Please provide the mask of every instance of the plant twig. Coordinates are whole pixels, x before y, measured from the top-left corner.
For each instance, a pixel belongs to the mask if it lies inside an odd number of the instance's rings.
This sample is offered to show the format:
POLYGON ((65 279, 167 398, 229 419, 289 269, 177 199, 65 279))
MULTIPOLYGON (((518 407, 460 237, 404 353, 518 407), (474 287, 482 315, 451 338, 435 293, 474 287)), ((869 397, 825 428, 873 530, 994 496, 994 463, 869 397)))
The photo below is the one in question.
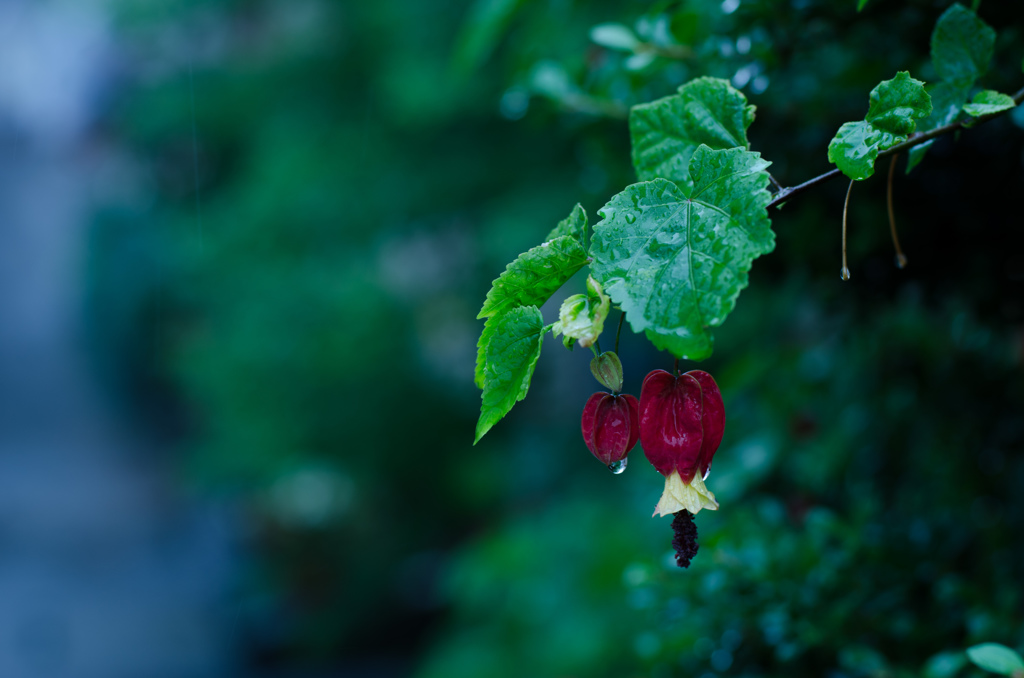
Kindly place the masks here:
MULTIPOLYGON (((968 120, 955 122, 929 131, 912 135, 906 141, 891 147, 879 153, 878 158, 894 155, 931 140, 966 127, 965 123, 969 123, 971 128, 1007 113, 1013 109, 992 113, 968 120)), ((776 193, 767 206, 768 208, 777 207, 786 202, 796 195, 842 174, 840 169, 836 168, 793 187, 785 188, 776 193)), ((1012 96, 1016 106, 1024 101, 1024 87, 1012 96)))

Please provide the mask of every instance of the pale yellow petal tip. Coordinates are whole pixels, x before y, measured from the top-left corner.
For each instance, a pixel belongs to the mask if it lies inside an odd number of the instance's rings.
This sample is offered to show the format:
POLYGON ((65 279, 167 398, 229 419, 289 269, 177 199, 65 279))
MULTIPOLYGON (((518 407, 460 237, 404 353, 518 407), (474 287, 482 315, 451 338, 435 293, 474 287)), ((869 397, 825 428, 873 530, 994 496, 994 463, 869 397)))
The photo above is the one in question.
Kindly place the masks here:
POLYGON ((684 509, 694 515, 703 509, 718 510, 718 504, 713 493, 708 490, 700 476, 696 474, 689 484, 684 483, 676 470, 666 478, 665 489, 653 515, 658 516, 670 515, 684 509))

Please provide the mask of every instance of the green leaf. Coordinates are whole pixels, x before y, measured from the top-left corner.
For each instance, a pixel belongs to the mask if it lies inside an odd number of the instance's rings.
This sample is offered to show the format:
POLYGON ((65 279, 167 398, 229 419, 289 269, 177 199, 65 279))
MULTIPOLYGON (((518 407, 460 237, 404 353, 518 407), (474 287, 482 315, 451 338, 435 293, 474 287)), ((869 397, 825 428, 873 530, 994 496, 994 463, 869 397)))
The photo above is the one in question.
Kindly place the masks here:
POLYGON ((828 160, 833 163, 850 179, 860 180, 870 177, 874 171, 874 164, 879 152, 883 134, 865 121, 844 123, 828 146, 828 160))
POLYGON ((561 305, 559 319, 559 329, 567 337, 577 340, 580 346, 585 348, 589 347, 596 341, 603 330, 604 324, 610 309, 610 298, 603 291, 600 284, 592 277, 587 277, 587 294, 579 294, 568 297, 561 305))
POLYGON ((478 389, 484 389, 484 382, 486 362, 486 355, 487 339, 490 335, 489 333, 493 331, 491 326, 495 318, 491 317, 485 323, 484 328, 477 342, 477 354, 474 375, 474 382, 478 389))
POLYGON ((677 94, 631 108, 629 121, 633 161, 638 177, 642 180, 665 178, 681 185, 689 185, 689 162, 694 151, 702 143, 715 150, 749 146, 746 131, 754 118, 755 107, 747 104, 745 96, 723 79, 704 77, 690 81, 680 88, 677 94))
POLYGON ((873 127, 896 136, 907 136, 915 130, 917 121, 928 116, 932 111, 931 99, 922 82, 911 77, 907 71, 900 71, 893 79, 880 83, 869 95, 869 111, 865 118, 873 127))
POLYGON ((978 78, 987 72, 993 53, 997 33, 972 11, 959 4, 953 4, 940 17, 933 32, 931 40, 931 55, 936 71, 942 80, 959 87, 970 88, 978 78))
POLYGON ((963 107, 964 112, 973 117, 979 117, 983 115, 1002 112, 1014 108, 1017 104, 1011 96, 991 90, 984 90, 975 95, 971 103, 963 107))
POLYGON ((921 673, 923 678, 953 678, 963 668, 967 661, 963 652, 944 651, 931 656, 923 667, 921 673))
POLYGON ((497 315, 517 306, 541 305, 587 262, 587 254, 576 237, 570 236, 560 236, 522 254, 506 267, 505 271, 494 282, 477 317, 485 318, 497 315))
POLYGON ((635 184, 613 197, 600 212, 604 219, 594 226, 592 271, 612 300, 624 310, 634 332, 645 332, 654 344, 681 357, 697 360, 709 356, 713 347, 709 328, 719 325, 733 308, 739 292, 747 285, 747 275, 753 259, 774 249, 774 237, 766 209, 769 200, 767 167, 771 164, 745 149, 714 150, 702 145, 693 153, 689 167, 690 186, 679 186, 663 178, 635 184))
POLYGON ((590 34, 590 40, 597 44, 610 49, 629 52, 633 52, 641 42, 627 26, 617 23, 607 23, 592 27, 590 34))
POLYGON ((587 224, 587 216, 585 211, 581 205, 577 204, 573 209, 569 216, 559 222, 545 238, 545 242, 564 236, 574 236, 580 243, 585 245, 585 232, 587 224))
POLYGON ((535 305, 512 309, 488 321, 480 340, 483 347, 484 360, 482 404, 475 435, 474 445, 527 394, 534 369, 540 354, 542 341, 545 329, 540 311, 535 305))
POLYGON ((987 671, 1003 675, 1011 676, 1018 672, 1024 672, 1024 661, 1018 653, 1003 645, 995 643, 984 643, 972 647, 967 650, 968 658, 977 666, 987 671))
POLYGON ((874 164, 879 152, 906 140, 908 135, 914 131, 919 120, 928 116, 932 111, 931 99, 924 87, 924 83, 910 77, 909 72, 900 72, 892 79, 881 83, 872 90, 869 99, 869 111, 864 121, 845 123, 830 143, 827 158, 852 180, 864 180, 874 173, 874 164))
MULTIPOLYGON (((974 12, 954 3, 938 20, 931 36, 931 54, 934 67, 943 79, 928 89, 934 109, 919 125, 920 131, 929 131, 954 122, 967 101, 971 89, 976 79, 987 71, 992 55, 996 35, 994 30, 978 18, 974 12)), ((923 159, 933 142, 929 141, 911 149, 908 156, 907 174, 923 159)))
MULTIPOLYGON (((928 91, 932 102, 932 111, 930 115, 922 120, 919 126, 920 132, 929 131, 949 124, 955 121, 968 97, 970 87, 963 87, 944 82, 940 82, 928 87, 928 91)), ((934 141, 929 141, 909 149, 906 173, 909 173, 923 158, 934 141)))

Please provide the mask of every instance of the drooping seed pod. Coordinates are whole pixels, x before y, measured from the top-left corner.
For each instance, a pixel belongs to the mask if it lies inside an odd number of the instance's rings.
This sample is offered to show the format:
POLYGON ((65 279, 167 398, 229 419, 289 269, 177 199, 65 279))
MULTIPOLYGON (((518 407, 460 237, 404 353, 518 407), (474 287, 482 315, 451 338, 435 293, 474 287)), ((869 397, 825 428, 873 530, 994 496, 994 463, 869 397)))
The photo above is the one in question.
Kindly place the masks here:
POLYGON ((581 422, 581 427, 584 440, 588 448, 595 457, 615 472, 620 472, 624 467, 623 461, 628 453, 635 445, 639 437, 638 410, 638 401, 634 396, 626 394, 614 395, 598 391, 589 398, 584 409, 581 422))
POLYGON ((714 496, 705 486, 703 480, 710 468, 711 460, 721 441, 725 422, 724 407, 717 385, 707 372, 695 371, 677 376, 662 370, 655 370, 645 378, 640 397, 640 440, 647 458, 666 479, 665 489, 654 515, 668 515, 684 510, 694 514, 705 508, 715 510, 719 507, 714 496))

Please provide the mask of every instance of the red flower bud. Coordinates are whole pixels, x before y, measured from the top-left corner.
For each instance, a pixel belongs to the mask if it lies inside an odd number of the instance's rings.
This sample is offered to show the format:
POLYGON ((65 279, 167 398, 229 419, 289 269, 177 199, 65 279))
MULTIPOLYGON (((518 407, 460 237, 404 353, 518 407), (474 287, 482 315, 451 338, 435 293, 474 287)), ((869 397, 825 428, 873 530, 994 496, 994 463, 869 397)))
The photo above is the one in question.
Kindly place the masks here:
POLYGON ((583 411, 581 426, 584 440, 588 448, 599 461, 610 466, 622 460, 635 445, 639 437, 638 414, 638 400, 629 394, 614 395, 602 392, 594 393, 588 400, 583 411))

